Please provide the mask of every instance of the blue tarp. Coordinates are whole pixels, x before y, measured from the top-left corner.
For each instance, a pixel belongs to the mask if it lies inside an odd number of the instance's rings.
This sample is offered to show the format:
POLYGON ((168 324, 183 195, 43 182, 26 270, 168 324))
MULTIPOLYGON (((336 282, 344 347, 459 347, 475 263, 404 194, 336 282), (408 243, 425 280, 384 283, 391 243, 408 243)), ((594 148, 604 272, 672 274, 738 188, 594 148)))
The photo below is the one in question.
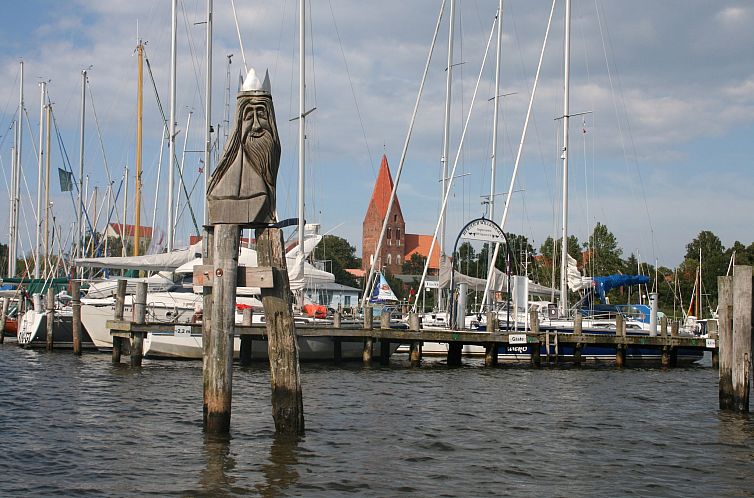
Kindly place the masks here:
POLYGON ((631 275, 615 274, 607 276, 593 277, 595 284, 595 289, 602 303, 606 302, 606 298, 605 294, 614 288, 619 287, 646 284, 650 281, 649 276, 639 275, 631 275))

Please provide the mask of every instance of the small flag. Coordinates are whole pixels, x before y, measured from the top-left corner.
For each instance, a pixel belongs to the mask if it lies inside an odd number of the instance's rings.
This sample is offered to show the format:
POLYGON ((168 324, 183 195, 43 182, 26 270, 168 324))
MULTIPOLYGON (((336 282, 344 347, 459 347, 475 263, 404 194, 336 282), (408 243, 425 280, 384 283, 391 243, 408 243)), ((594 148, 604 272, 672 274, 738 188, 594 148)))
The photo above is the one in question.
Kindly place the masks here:
POLYGON ((61 192, 69 192, 73 191, 73 185, 72 172, 70 172, 60 168, 58 168, 60 186, 61 192))

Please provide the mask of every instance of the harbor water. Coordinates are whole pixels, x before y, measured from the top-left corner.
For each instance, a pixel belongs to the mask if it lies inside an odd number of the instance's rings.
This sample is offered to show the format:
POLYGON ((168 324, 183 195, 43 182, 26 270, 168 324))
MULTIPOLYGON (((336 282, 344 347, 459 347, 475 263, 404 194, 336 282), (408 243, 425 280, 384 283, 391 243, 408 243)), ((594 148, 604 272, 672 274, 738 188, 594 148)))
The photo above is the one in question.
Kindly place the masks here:
POLYGON ((676 369, 591 367, 572 368, 483 367, 480 361, 466 361, 465 367, 449 368, 439 361, 411 369, 405 357, 395 356, 389 366, 302 364, 306 435, 297 441, 275 439, 271 414, 269 378, 266 366, 234 367, 232 429, 229 439, 207 439, 202 432, 202 362, 145 360, 141 370, 112 364, 109 355, 27 351, 7 342, 0 346, 0 438, 2 449, 0 496, 88 495, 273 496, 752 496, 754 488, 754 423, 749 418, 718 412, 717 372, 707 365, 676 369))

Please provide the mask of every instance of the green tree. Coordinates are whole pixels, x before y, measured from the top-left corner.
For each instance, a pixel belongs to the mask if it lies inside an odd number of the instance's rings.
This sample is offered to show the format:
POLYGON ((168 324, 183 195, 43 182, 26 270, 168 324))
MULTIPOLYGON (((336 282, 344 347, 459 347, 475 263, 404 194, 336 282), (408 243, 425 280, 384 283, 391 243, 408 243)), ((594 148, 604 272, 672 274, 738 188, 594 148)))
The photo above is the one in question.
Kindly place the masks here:
POLYGON ((426 263, 426 257, 422 256, 415 252, 411 256, 409 260, 403 262, 402 269, 403 274, 414 275, 421 275, 423 271, 424 267, 426 263))
MULTIPOLYGON (((549 236, 540 247, 540 253, 542 256, 542 263, 539 267, 538 272, 539 282, 544 285, 551 286, 559 286, 560 278, 560 272, 561 258, 560 260, 561 239, 555 241, 549 236), (555 268, 555 278, 553 282, 552 277, 553 265, 555 268)), ((568 239, 568 253, 577 261, 577 265, 581 265, 581 246, 576 236, 572 235, 568 239)))
POLYGON ((587 247, 590 252, 588 269, 590 274, 596 276, 609 275, 618 273, 622 271, 624 264, 621 258, 622 254, 622 250, 618 245, 617 239, 609 230, 606 226, 598 222, 589 238, 589 242, 587 247))
POLYGON ((331 270, 335 277, 335 282, 354 287, 358 287, 358 284, 352 275, 345 271, 345 269, 352 268, 359 268, 361 263, 360 259, 355 257, 356 249, 346 239, 333 235, 325 235, 320 243, 315 248, 313 252, 313 259, 321 261, 332 261, 331 270))

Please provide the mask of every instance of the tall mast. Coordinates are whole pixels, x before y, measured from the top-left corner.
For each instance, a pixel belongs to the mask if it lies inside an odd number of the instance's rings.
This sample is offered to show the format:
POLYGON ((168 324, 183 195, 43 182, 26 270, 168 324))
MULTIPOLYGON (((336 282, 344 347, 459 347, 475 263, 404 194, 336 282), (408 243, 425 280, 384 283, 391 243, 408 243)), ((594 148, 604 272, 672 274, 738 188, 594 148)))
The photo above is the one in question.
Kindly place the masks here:
POLYGON ((138 73, 137 82, 137 101, 136 152, 135 165, 136 163, 135 184, 135 219, 133 255, 138 257, 139 253, 141 216, 141 198, 142 182, 141 178, 142 168, 142 129, 143 107, 143 51, 144 45, 140 39, 137 48, 138 73))
POLYGON ((212 44, 213 0, 207 0, 207 19, 206 42, 206 56, 205 107, 205 140, 204 163, 204 190, 205 194, 204 211, 204 224, 208 223, 208 214, 206 196, 207 188, 211 172, 211 98, 212 76, 212 44))
POLYGON ((169 157, 168 170, 168 228, 167 251, 172 252, 174 244, 174 229, 175 223, 173 207, 174 178, 175 160, 175 130, 176 88, 176 60, 177 30, 177 0, 172 0, 171 39, 170 111, 170 118, 168 134, 168 153, 169 157))
POLYGON ((13 277, 11 261, 14 261, 13 250, 13 239, 14 223, 13 216, 15 204, 15 177, 16 173, 15 169, 16 153, 16 138, 14 132, 14 142, 11 148, 11 182, 9 190, 10 203, 9 208, 9 246, 8 250, 7 273, 7 277, 13 277))
MULTIPOLYGON (((85 119, 85 94, 87 75, 87 71, 85 68, 82 72, 81 103, 80 132, 80 151, 79 174, 78 204, 77 207, 77 228, 76 232, 77 236, 76 253, 76 257, 84 257, 83 248, 84 230, 82 220, 82 213, 84 200, 83 196, 84 168, 84 141, 85 119)), ((83 271, 83 267, 77 267, 77 276, 81 278, 83 271)))
POLYGON ((128 166, 124 166, 124 183, 123 220, 122 224, 120 228, 120 232, 122 245, 122 249, 121 253, 124 258, 127 254, 126 239, 127 235, 126 230, 127 210, 128 200, 128 186, 129 182, 128 175, 128 166))
MULTIPOLYGON (((499 110, 500 88, 500 70, 501 60, 503 0, 499 0, 498 13, 496 65, 495 70, 495 91, 494 102, 493 125, 493 134, 491 156, 491 175, 489 201, 489 219, 495 221, 495 198, 496 180, 497 158, 497 149, 499 110)), ((495 264, 493 257, 492 245, 489 243, 488 258, 488 268, 490 268, 495 264)), ((486 295, 483 300, 486 300, 486 295)))
MULTIPOLYGON (((442 190, 442 194, 441 199, 445 196, 448 182, 448 167, 450 132, 450 115, 451 109, 452 87, 453 56, 454 46, 455 20, 455 10, 456 0, 451 0, 450 5, 448 50, 446 76, 446 93, 443 136, 442 167, 442 176, 441 180, 442 190)), ((441 212, 441 227, 439 241, 441 255, 445 255, 445 244, 446 222, 445 217, 441 212)))
POLYGON ((11 215, 10 252, 9 265, 9 276, 14 277, 16 274, 16 265, 18 246, 18 229, 20 186, 20 178, 22 155, 23 120, 24 110, 24 96, 23 92, 24 80, 24 63, 20 60, 20 83, 19 98, 18 117, 16 121, 16 134, 15 138, 16 142, 15 152, 14 177, 12 210, 11 215))
POLYGON ((40 259, 41 235, 43 219, 42 200, 44 187, 43 174, 44 150, 44 119, 46 88, 46 82, 42 81, 40 84, 40 103, 39 126, 39 142, 38 167, 37 206, 36 213, 37 213, 34 256, 35 260, 34 265, 34 279, 40 279, 40 259))
POLYGON ((570 67, 570 32, 571 0, 566 0, 565 5, 565 29, 564 52, 564 81, 563 142, 562 157, 563 163, 562 194, 563 198, 562 213, 561 265, 560 284, 561 296, 560 305, 561 316, 565 316, 568 306, 566 273, 567 269, 568 247, 568 174, 569 120, 569 89, 570 67))
POLYGON ((44 229, 44 252, 46 257, 45 260, 45 274, 47 273, 49 265, 50 250, 49 245, 49 226, 50 204, 49 198, 50 192, 50 186, 51 160, 50 156, 51 142, 51 119, 52 107, 49 102, 46 107, 46 151, 45 155, 46 163, 44 213, 45 211, 44 218, 45 222, 44 229))
MULTIPOLYGON (((299 84, 299 167, 298 190, 298 240, 299 252, 303 256, 304 250, 305 200, 305 87, 305 0, 299 0, 299 84)), ((301 265, 301 273, 303 276, 304 265, 304 261, 302 256, 300 263, 301 265)), ((303 305, 303 290, 299 299, 299 304, 303 305)))

